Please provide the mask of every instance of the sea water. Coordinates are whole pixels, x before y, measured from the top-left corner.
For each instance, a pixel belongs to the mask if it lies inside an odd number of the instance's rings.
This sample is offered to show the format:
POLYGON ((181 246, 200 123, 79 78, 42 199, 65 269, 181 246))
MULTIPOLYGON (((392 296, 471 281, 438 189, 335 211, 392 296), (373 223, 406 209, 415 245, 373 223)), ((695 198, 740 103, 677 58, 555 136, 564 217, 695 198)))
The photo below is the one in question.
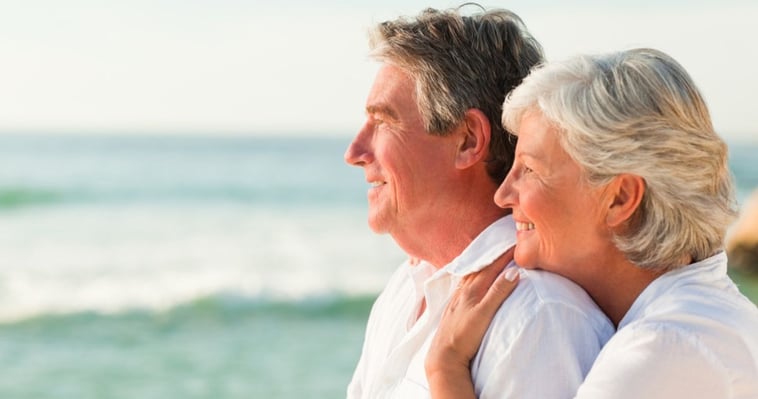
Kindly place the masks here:
MULTIPOLYGON (((369 307, 391 273, 405 257, 389 237, 373 235, 366 225, 366 185, 362 170, 347 166, 341 158, 350 138, 188 136, 0 135, 0 364, 0 398, 162 398, 341 398, 358 358, 369 307)), ((758 185, 758 145, 731 145, 731 160, 742 200, 758 185)))

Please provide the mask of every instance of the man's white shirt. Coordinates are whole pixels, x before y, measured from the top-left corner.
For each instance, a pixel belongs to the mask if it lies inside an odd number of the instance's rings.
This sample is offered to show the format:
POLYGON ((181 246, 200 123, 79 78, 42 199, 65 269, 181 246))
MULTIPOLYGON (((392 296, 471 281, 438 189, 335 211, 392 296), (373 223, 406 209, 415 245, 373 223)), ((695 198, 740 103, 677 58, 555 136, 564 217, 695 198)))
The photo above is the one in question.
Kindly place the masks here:
MULTIPOLYGON (((548 272, 520 269, 520 281, 516 289, 498 311, 485 336, 478 353, 472 362, 472 377, 478 398, 569 398, 573 397, 603 346, 614 332, 613 325, 583 290, 569 280, 548 272)), ((405 398, 419 398, 430 397, 424 369, 424 360, 442 313, 460 279, 489 265, 516 243, 515 224, 509 215, 489 226, 452 262, 438 270, 429 263, 422 261, 416 265, 406 262, 395 272, 373 306, 368 322, 362 354, 347 392, 348 399, 405 398), (425 298, 426 310, 418 317, 421 304, 425 298)))

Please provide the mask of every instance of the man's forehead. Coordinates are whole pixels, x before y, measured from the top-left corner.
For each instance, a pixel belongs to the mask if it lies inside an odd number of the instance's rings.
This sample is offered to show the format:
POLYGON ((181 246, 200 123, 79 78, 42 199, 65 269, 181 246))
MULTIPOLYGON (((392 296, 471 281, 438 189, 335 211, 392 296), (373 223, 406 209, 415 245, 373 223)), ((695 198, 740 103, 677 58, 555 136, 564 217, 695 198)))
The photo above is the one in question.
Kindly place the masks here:
POLYGON ((415 85, 413 80, 409 74, 401 68, 391 64, 383 64, 377 74, 370 92, 366 104, 366 110, 367 114, 384 116, 397 119, 404 108, 405 109, 418 106, 415 102, 415 85))

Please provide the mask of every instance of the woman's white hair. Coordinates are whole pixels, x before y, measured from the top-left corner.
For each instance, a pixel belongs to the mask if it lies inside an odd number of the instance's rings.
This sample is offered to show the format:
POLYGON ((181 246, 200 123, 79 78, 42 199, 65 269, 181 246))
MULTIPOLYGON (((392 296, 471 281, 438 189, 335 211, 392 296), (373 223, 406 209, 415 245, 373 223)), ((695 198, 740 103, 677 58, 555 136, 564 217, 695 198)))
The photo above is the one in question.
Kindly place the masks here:
POLYGON ((646 188, 641 204, 629 222, 626 231, 614 237, 615 244, 632 263, 644 268, 666 271, 683 266, 683 259, 702 260, 721 250, 726 230, 736 215, 733 184, 727 161, 727 145, 714 131, 706 104, 687 72, 670 56, 653 49, 636 49, 604 55, 575 57, 565 61, 549 63, 534 70, 504 102, 503 125, 516 135, 524 113, 536 111, 557 128, 563 150, 583 168, 588 183, 597 186, 604 185, 620 174, 633 174, 644 178, 646 188))

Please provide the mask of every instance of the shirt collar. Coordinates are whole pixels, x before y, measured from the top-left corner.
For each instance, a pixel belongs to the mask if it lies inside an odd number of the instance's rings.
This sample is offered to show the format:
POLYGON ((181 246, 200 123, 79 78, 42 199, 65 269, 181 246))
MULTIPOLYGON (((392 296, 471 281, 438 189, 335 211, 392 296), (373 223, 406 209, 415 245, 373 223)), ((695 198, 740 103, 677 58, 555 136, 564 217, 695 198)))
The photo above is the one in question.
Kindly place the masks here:
POLYGON ((447 273, 456 276, 463 276, 478 271, 491 264, 500 256, 510 248, 516 244, 516 234, 515 223, 510 214, 494 222, 479 234, 460 255, 443 268, 447 273))
POLYGON ((405 262, 408 264, 406 268, 413 283, 416 302, 420 301, 424 294, 424 284, 437 270, 434 265, 421 259, 418 263, 412 265, 410 261, 405 262))
POLYGON ((694 281, 705 282, 714 282, 724 277, 727 272, 727 258, 724 252, 719 253, 703 260, 668 272, 662 275, 649 284, 638 297, 622 319, 618 326, 619 329, 632 322, 642 317, 649 306, 666 292, 682 284, 690 284, 694 281))
POLYGON ((417 300, 424 296, 424 286, 426 282, 439 279, 449 275, 460 277, 480 270, 493 262, 516 243, 515 224, 510 214, 497 220, 480 233, 459 256, 439 270, 429 262, 421 260, 416 264, 406 260, 406 268, 410 278, 413 282, 415 295, 417 300))

